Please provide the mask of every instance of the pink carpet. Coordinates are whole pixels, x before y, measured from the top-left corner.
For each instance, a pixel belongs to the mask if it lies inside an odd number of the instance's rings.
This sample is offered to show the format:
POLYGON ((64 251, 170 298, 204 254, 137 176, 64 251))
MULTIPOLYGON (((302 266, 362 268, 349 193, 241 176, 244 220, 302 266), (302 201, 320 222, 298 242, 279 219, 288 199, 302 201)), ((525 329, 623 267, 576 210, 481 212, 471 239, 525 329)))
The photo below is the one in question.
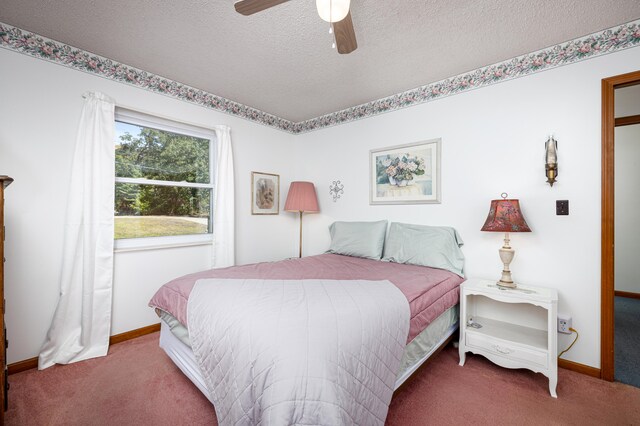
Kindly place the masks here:
MULTIPOLYGON (((387 425, 466 424, 482 425, 511 424, 527 425, 554 424, 560 425, 619 424, 640 424, 640 389, 617 383, 611 383, 560 369, 557 400, 549 397, 546 377, 523 370, 508 370, 495 366, 482 357, 470 355, 464 367, 458 366, 457 350, 449 346, 412 378, 393 398, 387 421, 387 425)), ((216 424, 215 413, 210 403, 174 365, 158 346, 158 333, 112 346, 108 356, 67 366, 56 366, 44 371, 32 370, 10 376, 9 410, 5 418, 7 425, 195 425, 216 424)))

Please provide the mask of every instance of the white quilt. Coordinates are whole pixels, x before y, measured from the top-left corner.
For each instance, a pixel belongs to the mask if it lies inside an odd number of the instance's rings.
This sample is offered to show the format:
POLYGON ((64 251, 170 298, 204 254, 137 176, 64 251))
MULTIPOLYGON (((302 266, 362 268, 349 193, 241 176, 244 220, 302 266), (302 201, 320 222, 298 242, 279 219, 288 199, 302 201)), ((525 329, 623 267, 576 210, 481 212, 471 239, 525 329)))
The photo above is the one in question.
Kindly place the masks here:
POLYGON ((400 290, 388 281, 341 280, 244 280, 206 279, 197 282, 188 300, 188 326, 193 350, 211 396, 220 425, 384 425, 409 330, 410 309, 407 300, 400 290))

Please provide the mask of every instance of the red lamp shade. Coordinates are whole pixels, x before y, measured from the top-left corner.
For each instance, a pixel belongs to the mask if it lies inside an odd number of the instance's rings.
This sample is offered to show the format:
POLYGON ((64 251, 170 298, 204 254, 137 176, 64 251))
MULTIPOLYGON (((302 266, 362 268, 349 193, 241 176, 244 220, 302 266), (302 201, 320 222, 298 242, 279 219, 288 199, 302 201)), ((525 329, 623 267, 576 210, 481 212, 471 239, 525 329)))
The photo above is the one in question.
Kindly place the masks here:
POLYGON ((532 232, 524 218, 520 209, 519 200, 515 199, 501 199, 499 200, 492 200, 489 213, 485 223, 481 230, 483 231, 506 232, 532 232))
POLYGON ((285 204, 284 210, 292 212, 302 212, 315 213, 319 212, 319 208, 315 188, 312 182, 295 181, 291 183, 285 204))

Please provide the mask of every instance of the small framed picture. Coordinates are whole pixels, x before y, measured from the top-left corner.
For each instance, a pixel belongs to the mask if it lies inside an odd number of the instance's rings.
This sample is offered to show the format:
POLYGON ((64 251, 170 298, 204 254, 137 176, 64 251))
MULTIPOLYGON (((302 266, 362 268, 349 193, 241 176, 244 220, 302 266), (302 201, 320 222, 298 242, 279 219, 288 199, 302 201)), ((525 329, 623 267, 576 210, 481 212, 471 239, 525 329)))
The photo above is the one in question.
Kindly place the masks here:
POLYGON ((394 146, 370 151, 370 204, 403 204, 426 203, 440 203, 440 161, 441 139, 434 139, 405 145, 394 146))
POLYGON ((279 175, 259 172, 252 172, 251 187, 251 213, 254 215, 279 215, 279 175))

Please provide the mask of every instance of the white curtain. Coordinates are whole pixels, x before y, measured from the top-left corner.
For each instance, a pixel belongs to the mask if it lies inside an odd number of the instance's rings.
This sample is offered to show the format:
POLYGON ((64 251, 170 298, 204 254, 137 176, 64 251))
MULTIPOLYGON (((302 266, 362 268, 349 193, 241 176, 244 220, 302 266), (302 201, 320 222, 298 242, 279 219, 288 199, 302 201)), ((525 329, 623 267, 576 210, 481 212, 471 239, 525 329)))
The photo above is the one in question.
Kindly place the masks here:
POLYGON ((114 215, 114 101, 102 93, 85 93, 71 172, 70 190, 67 204, 60 285, 60 297, 49 331, 39 356, 39 369, 47 368, 57 363, 64 364, 106 355, 108 350, 111 320, 113 264, 114 215))
POLYGON ((221 268, 235 265, 234 190, 234 176, 233 157, 230 130, 229 126, 215 126, 217 138, 216 175, 214 198, 213 243, 213 268, 221 268))

